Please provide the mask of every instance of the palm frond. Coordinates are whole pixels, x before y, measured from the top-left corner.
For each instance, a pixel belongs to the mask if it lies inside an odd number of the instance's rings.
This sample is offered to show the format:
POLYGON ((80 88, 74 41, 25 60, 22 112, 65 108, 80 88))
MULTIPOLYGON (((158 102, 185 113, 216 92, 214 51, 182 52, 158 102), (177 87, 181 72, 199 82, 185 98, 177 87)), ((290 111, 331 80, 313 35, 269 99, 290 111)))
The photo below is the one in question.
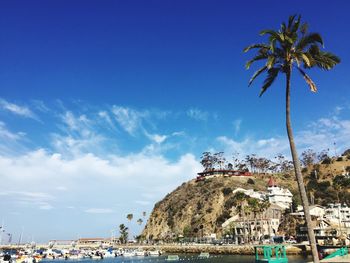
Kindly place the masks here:
POLYGON ((298 67, 298 69, 303 76, 306 82, 310 88, 311 91, 313 92, 317 92, 317 88, 315 84, 312 80, 303 70, 298 67))
POLYGON ((297 14, 290 16, 288 22, 288 30, 291 31, 291 28, 295 19, 296 15, 297 14))
POLYGON ((307 67, 311 67, 311 62, 307 54, 303 53, 301 55, 303 61, 306 66, 307 67))
POLYGON ((301 50, 302 50, 309 45, 314 45, 317 43, 321 44, 323 47, 324 43, 323 40, 320 34, 316 33, 310 33, 302 37, 299 41, 296 46, 296 49, 301 50))
POLYGON ((278 31, 267 29, 269 30, 262 30, 260 33, 261 37, 262 36, 266 34, 270 34, 268 35, 272 36, 277 39, 281 41, 280 33, 278 31))
POLYGON ((267 70, 267 66, 263 66, 263 67, 256 71, 253 75, 249 81, 248 87, 251 86, 251 85, 255 79, 257 77, 262 73, 267 70))
POLYGON ((285 23, 286 22, 282 22, 281 27, 281 32, 285 32, 287 27, 285 23))
POLYGON ((260 60, 266 59, 268 58, 268 54, 259 54, 257 55, 247 62, 245 66, 247 70, 248 69, 249 69, 252 63, 253 63, 260 60))
POLYGON ((268 74, 267 77, 264 82, 263 87, 262 86, 259 96, 260 98, 265 92, 272 84, 278 75, 280 69, 278 68, 272 68, 268 70, 268 74))
POLYGON ((268 58, 266 64, 267 68, 269 69, 273 67, 275 62, 275 57, 273 56, 268 56, 268 58))
POLYGON ((247 52, 252 49, 259 48, 264 48, 268 49, 269 47, 269 46, 263 43, 258 43, 260 44, 254 44, 250 45, 245 48, 244 48, 243 52, 247 52))
POLYGON ((318 55, 314 57, 315 61, 317 66, 323 69, 328 70, 332 69, 336 64, 340 63, 340 58, 333 54, 329 52, 326 52, 320 51, 318 55))
POLYGON ((303 23, 300 28, 300 33, 301 31, 302 35, 305 35, 307 33, 308 29, 308 23, 303 23))
POLYGON ((299 15, 297 19, 294 23, 291 29, 291 33, 292 32, 294 33, 298 31, 301 19, 301 15, 299 15))

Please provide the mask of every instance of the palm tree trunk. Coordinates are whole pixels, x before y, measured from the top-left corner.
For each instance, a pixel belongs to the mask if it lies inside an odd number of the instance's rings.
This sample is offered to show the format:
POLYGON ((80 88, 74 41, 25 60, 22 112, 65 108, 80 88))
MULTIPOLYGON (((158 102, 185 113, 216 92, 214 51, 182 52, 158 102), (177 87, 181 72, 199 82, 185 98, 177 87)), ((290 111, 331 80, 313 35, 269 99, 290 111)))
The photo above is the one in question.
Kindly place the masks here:
POLYGON ((309 241, 311 248, 314 263, 319 263, 319 260, 316 243, 314 232, 311 223, 311 218, 309 210, 309 205, 302 175, 298 156, 294 141, 294 139, 291 125, 290 112, 290 88, 292 67, 290 65, 288 70, 286 74, 286 125, 289 142, 293 161, 294 169, 302 202, 304 213, 306 223, 307 227, 309 241))

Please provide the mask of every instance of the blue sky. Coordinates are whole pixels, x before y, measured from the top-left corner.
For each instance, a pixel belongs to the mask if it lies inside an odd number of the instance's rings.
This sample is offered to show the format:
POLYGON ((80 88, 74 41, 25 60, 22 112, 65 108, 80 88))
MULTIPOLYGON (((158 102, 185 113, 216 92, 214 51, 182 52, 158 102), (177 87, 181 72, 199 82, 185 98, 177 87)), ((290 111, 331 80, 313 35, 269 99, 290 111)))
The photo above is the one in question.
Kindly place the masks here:
MULTIPOLYGON (((311 75, 320 90, 317 94, 310 93, 301 76, 293 76, 292 107, 292 119, 299 151, 310 147, 319 150, 332 148, 335 141, 338 153, 349 147, 350 132, 349 69, 350 56, 347 43, 350 38, 348 12, 350 5, 347 1, 295 1, 289 8, 277 1, 172 1, 61 1, 14 1, 2 2, 0 8, 0 173, 2 185, 0 204, 0 219, 5 221, 6 230, 17 239, 22 228, 26 240, 45 241, 51 239, 67 239, 80 237, 107 236, 121 223, 126 223, 126 213, 133 213, 136 220, 143 211, 150 213, 155 203, 178 185, 194 177, 200 168, 198 160, 204 150, 224 151, 228 154, 237 151, 243 156, 253 152, 269 157, 288 152, 284 121, 284 81, 280 78, 262 98, 257 97, 262 79, 248 89, 247 83, 254 69, 246 71, 243 64, 252 56, 241 52, 246 45, 264 40, 258 34, 261 29, 275 28, 291 14, 300 13, 310 25, 310 30, 320 32, 324 37, 326 49, 336 53, 343 61, 331 72, 311 71, 311 75)), ((131 222, 132 231, 137 234, 141 227, 131 222)))

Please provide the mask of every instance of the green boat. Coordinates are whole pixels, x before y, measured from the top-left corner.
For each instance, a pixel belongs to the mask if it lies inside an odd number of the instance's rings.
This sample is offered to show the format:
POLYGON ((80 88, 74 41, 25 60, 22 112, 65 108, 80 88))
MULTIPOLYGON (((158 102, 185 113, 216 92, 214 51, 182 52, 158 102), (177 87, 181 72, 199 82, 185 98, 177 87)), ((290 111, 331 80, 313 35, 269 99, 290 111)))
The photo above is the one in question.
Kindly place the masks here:
POLYGON ((201 252, 198 257, 200 259, 205 259, 210 257, 210 254, 206 252, 201 252))
POLYGON ((286 253, 286 249, 284 245, 265 245, 261 246, 255 246, 255 263, 288 263, 288 259, 286 253), (260 253, 262 250, 262 255, 259 255, 259 251, 260 253))
POLYGON ((179 260, 179 256, 177 255, 168 255, 166 259, 166 261, 178 261, 179 260))

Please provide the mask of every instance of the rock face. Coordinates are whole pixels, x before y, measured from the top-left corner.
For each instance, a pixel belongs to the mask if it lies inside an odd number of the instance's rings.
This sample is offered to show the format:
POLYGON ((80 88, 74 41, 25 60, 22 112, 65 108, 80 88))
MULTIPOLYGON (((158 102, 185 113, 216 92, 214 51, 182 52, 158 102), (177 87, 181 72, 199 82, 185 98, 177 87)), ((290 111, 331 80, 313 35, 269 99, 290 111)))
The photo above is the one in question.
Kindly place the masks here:
POLYGON ((199 182, 192 180, 183 184, 165 197, 162 201, 156 203, 148 221, 142 234, 147 239, 153 239, 153 240, 170 238, 179 235, 195 237, 207 236, 214 233, 220 236, 222 223, 233 215, 232 206, 232 191, 238 187, 247 188, 253 188, 257 190, 266 190, 267 179, 257 179, 249 177, 218 177, 199 182))

